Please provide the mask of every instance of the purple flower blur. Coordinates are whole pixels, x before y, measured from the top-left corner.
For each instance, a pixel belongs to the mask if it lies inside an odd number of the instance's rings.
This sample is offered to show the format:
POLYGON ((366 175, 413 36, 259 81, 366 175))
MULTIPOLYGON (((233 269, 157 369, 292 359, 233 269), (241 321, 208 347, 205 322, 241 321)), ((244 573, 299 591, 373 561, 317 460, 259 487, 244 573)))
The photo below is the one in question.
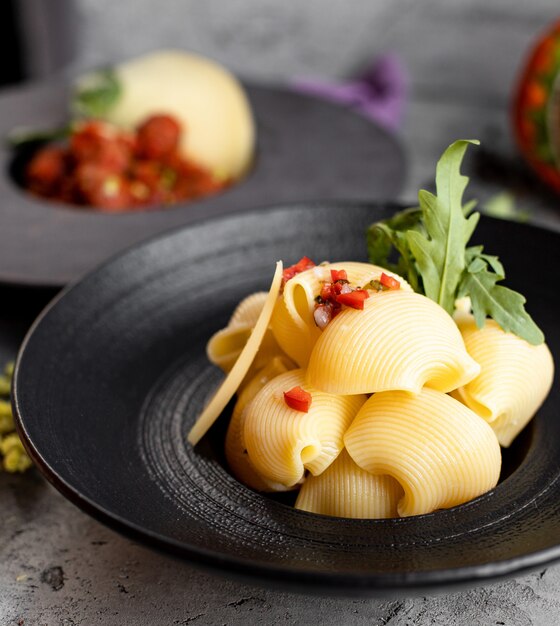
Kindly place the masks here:
POLYGON ((388 129, 394 131, 400 127, 403 118, 408 86, 408 76, 402 63, 396 55, 389 53, 377 58, 371 65, 364 74, 357 78, 346 82, 331 82, 318 79, 296 79, 293 83, 293 87, 298 91, 312 95, 341 104, 346 105, 372 119, 388 129))

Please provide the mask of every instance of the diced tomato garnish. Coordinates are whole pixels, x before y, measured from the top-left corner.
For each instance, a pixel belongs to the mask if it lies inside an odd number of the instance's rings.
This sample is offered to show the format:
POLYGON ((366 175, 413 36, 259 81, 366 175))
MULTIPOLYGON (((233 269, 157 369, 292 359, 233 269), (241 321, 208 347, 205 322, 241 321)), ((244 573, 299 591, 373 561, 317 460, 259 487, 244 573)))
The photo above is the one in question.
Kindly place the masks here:
MULTIPOLYGON (((144 121, 135 132, 126 131, 108 123, 97 120, 88 120, 73 124, 68 146, 50 146, 38 152, 26 167, 26 187, 33 193, 72 204, 92 206, 106 210, 117 211, 140 206, 160 206, 184 200, 194 200, 217 192, 227 187, 231 181, 216 178, 209 170, 179 153, 180 123, 170 115, 155 115, 144 121)), ((295 267, 295 273, 314 265, 305 257, 295 267)))
POLYGON ((84 163, 77 168, 75 174, 75 179, 76 191, 87 204, 106 210, 119 210, 131 204, 129 183, 122 176, 115 174, 103 167, 94 163, 84 163))
POLYGON ((77 165, 84 164, 96 164, 114 173, 122 173, 128 166, 132 151, 131 147, 121 140, 119 135, 115 128, 101 122, 92 121, 81 124, 70 138, 70 153, 71 157, 77 165))
POLYGON ((308 257, 304 256, 295 264, 283 270, 283 285, 285 283, 296 275, 311 268, 315 267, 315 263, 310 259, 308 257))
POLYGON ((294 410, 307 413, 310 407, 312 398, 310 393, 304 390, 299 386, 297 386, 284 393, 284 399, 287 405, 294 410))
POLYGON ((347 281, 347 274, 346 270, 341 270, 331 269, 330 272, 332 281, 335 282, 341 280, 347 281))
POLYGON ((380 277, 379 282, 385 287, 389 289, 400 289, 400 282, 391 276, 388 275, 383 272, 380 277))
POLYGON ((155 115, 150 117, 139 126, 137 130, 137 149, 139 154, 145 158, 158 159, 170 154, 174 153, 178 145, 181 132, 181 128, 178 122, 172 117, 168 115, 155 115))
POLYGON ((369 294, 366 290, 360 289, 347 293, 343 293, 339 294, 336 298, 337 302, 346 306, 357 309, 363 310, 364 304, 365 299, 369 298, 369 294))
POLYGON ((322 300, 326 302, 327 301, 334 298, 335 294, 333 291, 332 287, 333 287, 332 283, 324 283, 321 288, 320 296, 322 300))
POLYGON ((37 152, 32 159, 27 167, 26 174, 27 182, 30 188, 37 193, 48 195, 55 192, 59 184, 65 173, 65 157, 63 149, 55 146, 44 148, 37 152))

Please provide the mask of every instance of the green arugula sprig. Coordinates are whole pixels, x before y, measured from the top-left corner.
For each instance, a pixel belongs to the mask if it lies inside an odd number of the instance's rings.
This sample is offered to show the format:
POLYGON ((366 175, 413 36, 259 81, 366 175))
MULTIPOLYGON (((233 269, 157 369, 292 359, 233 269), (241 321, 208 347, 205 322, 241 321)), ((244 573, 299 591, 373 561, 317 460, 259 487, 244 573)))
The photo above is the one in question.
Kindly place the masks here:
POLYGON ((92 72, 81 79, 75 88, 70 103, 71 122, 59 127, 50 129, 16 128, 8 135, 7 140, 10 147, 15 148, 21 148, 30 144, 41 143, 61 140, 69 137, 76 123, 85 118, 104 118, 118 101, 122 94, 122 86, 113 68, 104 68, 92 72))
POLYGON ((87 75, 77 83, 71 102, 71 108, 76 115, 82 117, 104 117, 118 101, 122 93, 122 87, 114 70, 110 67, 97 70, 87 75))
POLYGON ((520 294, 497 283, 506 278, 504 269, 497 256, 485 254, 482 246, 467 246, 480 217, 479 212, 473 212, 476 202, 463 203, 463 194, 469 179, 460 173, 460 165, 469 144, 480 144, 474 140, 461 140, 453 143, 442 155, 436 167, 436 194, 421 190, 419 194, 419 207, 405 210, 386 220, 372 224, 367 231, 370 262, 384 266, 405 277, 415 291, 422 293, 442 306, 449 314, 453 314, 455 299, 469 295, 475 323, 481 328, 487 316, 491 317, 507 332, 512 332, 535 346, 544 341, 544 335, 524 309, 525 298, 520 294), (390 261, 396 255, 396 262, 390 261))

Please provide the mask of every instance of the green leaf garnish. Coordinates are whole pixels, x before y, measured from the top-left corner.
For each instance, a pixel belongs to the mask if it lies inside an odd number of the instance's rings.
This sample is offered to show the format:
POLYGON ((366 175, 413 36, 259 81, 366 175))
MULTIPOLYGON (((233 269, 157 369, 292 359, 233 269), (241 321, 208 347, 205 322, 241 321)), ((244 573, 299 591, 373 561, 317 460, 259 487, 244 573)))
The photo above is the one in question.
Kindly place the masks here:
POLYGON ((71 104, 73 112, 79 116, 90 117, 104 117, 116 103, 121 95, 122 88, 116 74, 113 69, 108 68, 98 70, 87 75, 78 83, 73 96, 71 104))
POLYGON ((496 283, 504 277, 490 270, 484 258, 479 256, 471 262, 462 278, 457 297, 469 296, 473 313, 477 326, 481 329, 487 316, 492 317, 504 331, 513 333, 524 339, 530 344, 538 345, 544 342, 544 335, 523 307, 527 299, 521 294, 496 283))
POLYGON ((449 314, 453 313, 457 289, 462 272, 465 266, 465 249, 479 218, 479 213, 473 213, 467 219, 463 212, 462 197, 469 179, 460 174, 459 168, 468 144, 478 142, 457 141, 446 150, 437 165, 436 174, 436 182, 437 196, 423 190, 419 192, 419 201, 426 232, 410 231, 406 232, 406 239, 423 280, 424 294, 442 306, 449 314))
POLYGON ((472 201, 463 205, 463 195, 469 178, 460 174, 460 166, 468 145, 480 143, 472 139, 454 142, 444 153, 436 166, 436 195, 423 190, 419 192, 419 207, 399 212, 391 218, 371 225, 367 234, 370 261, 388 268, 406 278, 414 290, 425 295, 438 303, 450 314, 454 312, 455 299, 469 295, 474 318, 478 327, 482 327, 487 316, 492 317, 505 331, 514 333, 535 346, 545 341, 543 334, 525 310, 525 298, 520 294, 497 283, 505 278, 504 267, 496 256, 484 253, 483 245, 466 247, 479 220, 479 213, 472 212, 477 202, 472 201))
POLYGON ((421 280, 407 242, 406 232, 412 230, 420 230, 424 232, 421 220, 422 210, 418 208, 411 208, 397 213, 391 218, 371 225, 367 232, 367 238, 370 261, 374 264, 383 261, 383 266, 392 271, 406 278, 408 282, 415 291, 422 292, 421 280), (395 252, 398 256, 398 260, 395 264, 389 260, 395 252))
POLYGON ((63 126, 52 129, 16 128, 8 135, 7 142, 11 148, 20 148, 29 144, 40 143, 60 140, 69 137, 72 131, 74 120, 84 117, 103 118, 116 103, 121 96, 122 88, 115 72, 110 68, 95 70, 81 79, 77 85, 71 100, 71 122, 63 126))

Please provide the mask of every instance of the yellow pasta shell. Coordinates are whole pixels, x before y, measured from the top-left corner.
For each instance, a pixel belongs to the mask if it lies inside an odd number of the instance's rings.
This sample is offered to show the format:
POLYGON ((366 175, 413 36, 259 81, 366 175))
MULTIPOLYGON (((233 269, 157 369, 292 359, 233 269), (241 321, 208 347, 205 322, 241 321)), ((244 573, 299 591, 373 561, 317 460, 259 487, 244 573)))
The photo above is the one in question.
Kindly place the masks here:
POLYGON ((320 293, 323 282, 331 282, 330 269, 346 270, 349 282, 353 287, 363 286, 371 280, 378 280, 382 271, 398 279, 403 290, 411 290, 410 286, 399 276, 381 267, 367 263, 353 262, 340 262, 318 266, 297 275, 286 283, 283 294, 278 301, 272 316, 271 327, 273 334, 283 351, 301 367, 306 367, 312 350, 322 331, 316 326, 313 316, 315 305, 315 299, 320 293))
POLYGON ((360 467, 369 472, 389 475, 395 478, 404 490, 404 495, 398 505, 399 515, 407 516, 429 513, 438 509, 452 507, 466 502, 490 490, 498 483, 501 465, 501 454, 497 438, 489 425, 464 405, 445 394, 431 389, 423 389, 417 396, 399 390, 374 394, 363 406, 345 435, 344 442, 351 457, 360 467))
POLYGON ((507 447, 525 426, 540 407, 549 392, 553 382, 554 368, 552 356, 546 344, 535 346, 513 334, 504 332, 494 320, 487 319, 482 329, 477 328, 474 320, 471 316, 460 320, 459 325, 468 353, 481 365, 481 373, 466 385, 457 390, 454 395, 489 423, 496 434, 501 445, 507 447))
POLYGON ((399 289, 375 294, 365 301, 363 310, 345 308, 325 329, 313 348, 308 367, 307 380, 312 387, 333 393, 347 394, 368 393, 390 390, 402 390, 418 393, 425 386, 444 392, 448 392, 472 380, 480 371, 478 364, 467 353, 460 333, 452 318, 437 304, 423 295, 399 289))
POLYGON ((319 476, 310 476, 304 483, 298 495, 295 508, 319 514, 349 518, 364 518, 371 519, 397 517, 397 505, 403 494, 402 486, 393 478, 386 475, 374 475, 360 468, 352 459, 346 450, 342 450, 336 460, 319 476))
POLYGON ((285 357, 274 357, 264 368, 257 373, 241 392, 234 408, 225 439, 225 453, 228 464, 234 476, 244 484, 258 491, 286 491, 286 486, 263 479, 257 472, 249 459, 245 445, 243 433, 245 420, 245 409, 247 405, 256 395, 265 384, 280 374, 295 368, 294 364, 285 357))
MULTIPOLYGON (((268 292, 257 292, 246 297, 239 303, 231 317, 227 327, 216 332, 210 339, 206 348, 208 359, 215 365, 219 367, 226 373, 231 370, 248 340, 266 301, 268 292)), ((242 385, 273 358, 283 354, 270 329, 267 329, 264 335, 253 363, 242 385)))
POLYGON ((229 321, 228 326, 246 325, 253 328, 256 323, 268 296, 268 292, 256 292, 246 297, 238 304, 229 321))
POLYGON ((290 487, 301 481, 307 468, 314 476, 320 474, 333 462, 343 448, 343 434, 366 399, 364 395, 348 396, 337 396, 316 390, 306 384, 304 370, 299 369, 282 374, 266 384, 246 407, 243 436, 250 461, 261 476, 270 481, 290 487), (284 400, 283 393, 297 386, 302 387, 313 396, 308 414, 289 407, 284 400))

